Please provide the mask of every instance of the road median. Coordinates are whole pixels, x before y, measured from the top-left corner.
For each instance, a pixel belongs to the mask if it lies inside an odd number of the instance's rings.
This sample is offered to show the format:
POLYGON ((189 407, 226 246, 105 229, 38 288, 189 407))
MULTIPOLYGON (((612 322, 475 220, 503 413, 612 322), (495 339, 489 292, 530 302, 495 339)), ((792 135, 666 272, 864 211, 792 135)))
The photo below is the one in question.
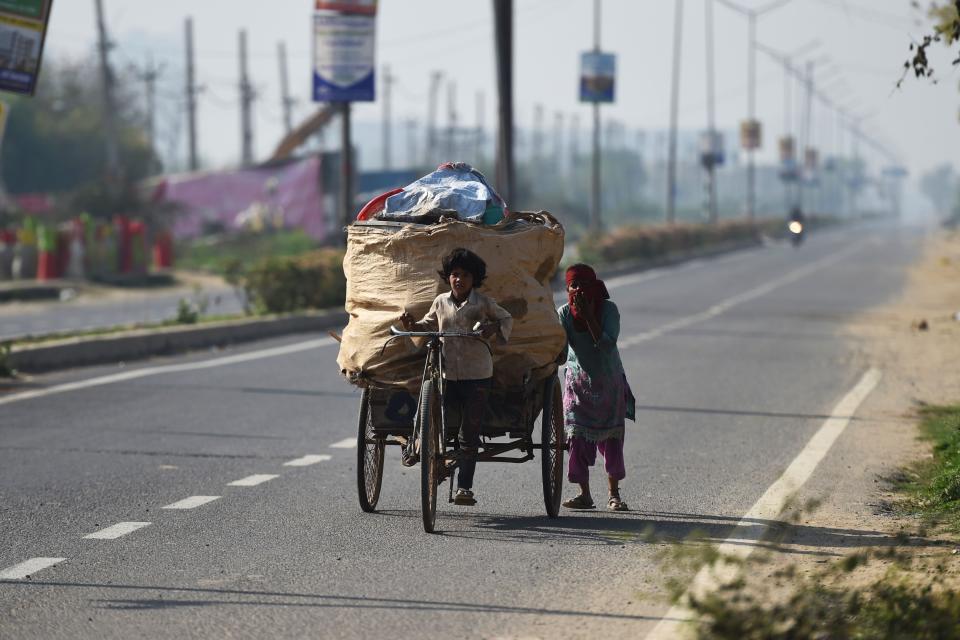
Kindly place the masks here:
POLYGON ((348 315, 342 310, 334 309, 211 322, 198 325, 183 325, 155 328, 142 328, 95 336, 84 336, 31 344, 14 344, 6 357, 7 367, 19 372, 39 373, 68 368, 124 362, 230 345, 286 335, 330 330, 344 326, 348 315))

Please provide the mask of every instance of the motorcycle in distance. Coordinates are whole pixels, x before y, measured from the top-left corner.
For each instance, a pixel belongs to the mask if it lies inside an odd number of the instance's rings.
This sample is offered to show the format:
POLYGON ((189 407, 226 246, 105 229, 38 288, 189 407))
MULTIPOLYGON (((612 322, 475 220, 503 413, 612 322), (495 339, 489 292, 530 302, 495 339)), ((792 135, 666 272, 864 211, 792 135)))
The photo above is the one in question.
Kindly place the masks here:
POLYGON ((803 242, 805 232, 803 214, 797 207, 791 211, 790 219, 787 225, 792 246, 797 247, 803 242))

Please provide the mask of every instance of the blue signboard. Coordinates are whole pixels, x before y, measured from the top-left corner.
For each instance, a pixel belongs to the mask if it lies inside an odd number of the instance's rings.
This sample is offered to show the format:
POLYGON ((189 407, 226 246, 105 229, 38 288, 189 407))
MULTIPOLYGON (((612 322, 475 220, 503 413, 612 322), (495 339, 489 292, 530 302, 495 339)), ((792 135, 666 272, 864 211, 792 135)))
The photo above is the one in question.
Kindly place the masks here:
POLYGON ((316 11, 314 19, 314 45, 313 100, 317 102, 342 102, 373 101, 375 97, 375 16, 347 14, 333 11, 316 11))
POLYGON ((614 103, 616 55, 594 51, 581 53, 580 96, 580 102, 601 103, 614 103))

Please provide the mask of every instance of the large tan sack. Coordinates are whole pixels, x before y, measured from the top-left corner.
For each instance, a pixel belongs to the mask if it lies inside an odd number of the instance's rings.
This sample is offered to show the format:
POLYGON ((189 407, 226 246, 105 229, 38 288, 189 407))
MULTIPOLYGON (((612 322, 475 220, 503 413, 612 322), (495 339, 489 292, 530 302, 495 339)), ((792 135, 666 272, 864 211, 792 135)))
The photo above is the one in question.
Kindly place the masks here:
POLYGON ((498 386, 517 387, 528 373, 532 379, 542 379, 556 371, 555 361, 565 345, 565 333, 557 318, 550 282, 562 257, 565 230, 549 213, 532 214, 514 214, 493 228, 455 221, 434 225, 423 225, 376 222, 351 224, 343 269, 347 279, 346 310, 351 317, 342 337, 338 360, 342 373, 357 385, 374 384, 415 390, 420 385, 425 353, 423 346, 408 338, 396 338, 381 352, 390 335, 390 325, 400 326, 399 317, 405 309, 419 320, 428 310, 436 296, 450 289, 438 276, 442 257, 458 246, 472 250, 486 261, 488 277, 480 290, 509 311, 515 320, 508 344, 494 346, 494 380, 498 386))

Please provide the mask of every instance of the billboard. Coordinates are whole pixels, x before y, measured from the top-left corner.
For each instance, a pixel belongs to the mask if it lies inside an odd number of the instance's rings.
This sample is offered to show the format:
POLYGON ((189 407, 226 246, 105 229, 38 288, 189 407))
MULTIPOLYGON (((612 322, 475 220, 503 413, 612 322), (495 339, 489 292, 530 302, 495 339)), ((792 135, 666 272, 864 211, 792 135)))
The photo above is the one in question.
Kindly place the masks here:
POLYGON ((580 102, 597 103, 614 103, 615 89, 615 78, 616 58, 615 54, 609 54, 596 51, 581 53, 580 96, 580 102))
POLYGON ((29 95, 33 95, 40 69, 46 31, 52 0, 0 0, 0 90, 29 95))
POLYGON ((331 10, 346 13, 374 15, 377 10, 377 0, 316 0, 315 9, 319 11, 324 10, 331 10))
POLYGON ((375 97, 375 16, 371 15, 341 13, 336 11, 317 11, 314 16, 313 100, 317 102, 340 102, 373 101, 375 97))

